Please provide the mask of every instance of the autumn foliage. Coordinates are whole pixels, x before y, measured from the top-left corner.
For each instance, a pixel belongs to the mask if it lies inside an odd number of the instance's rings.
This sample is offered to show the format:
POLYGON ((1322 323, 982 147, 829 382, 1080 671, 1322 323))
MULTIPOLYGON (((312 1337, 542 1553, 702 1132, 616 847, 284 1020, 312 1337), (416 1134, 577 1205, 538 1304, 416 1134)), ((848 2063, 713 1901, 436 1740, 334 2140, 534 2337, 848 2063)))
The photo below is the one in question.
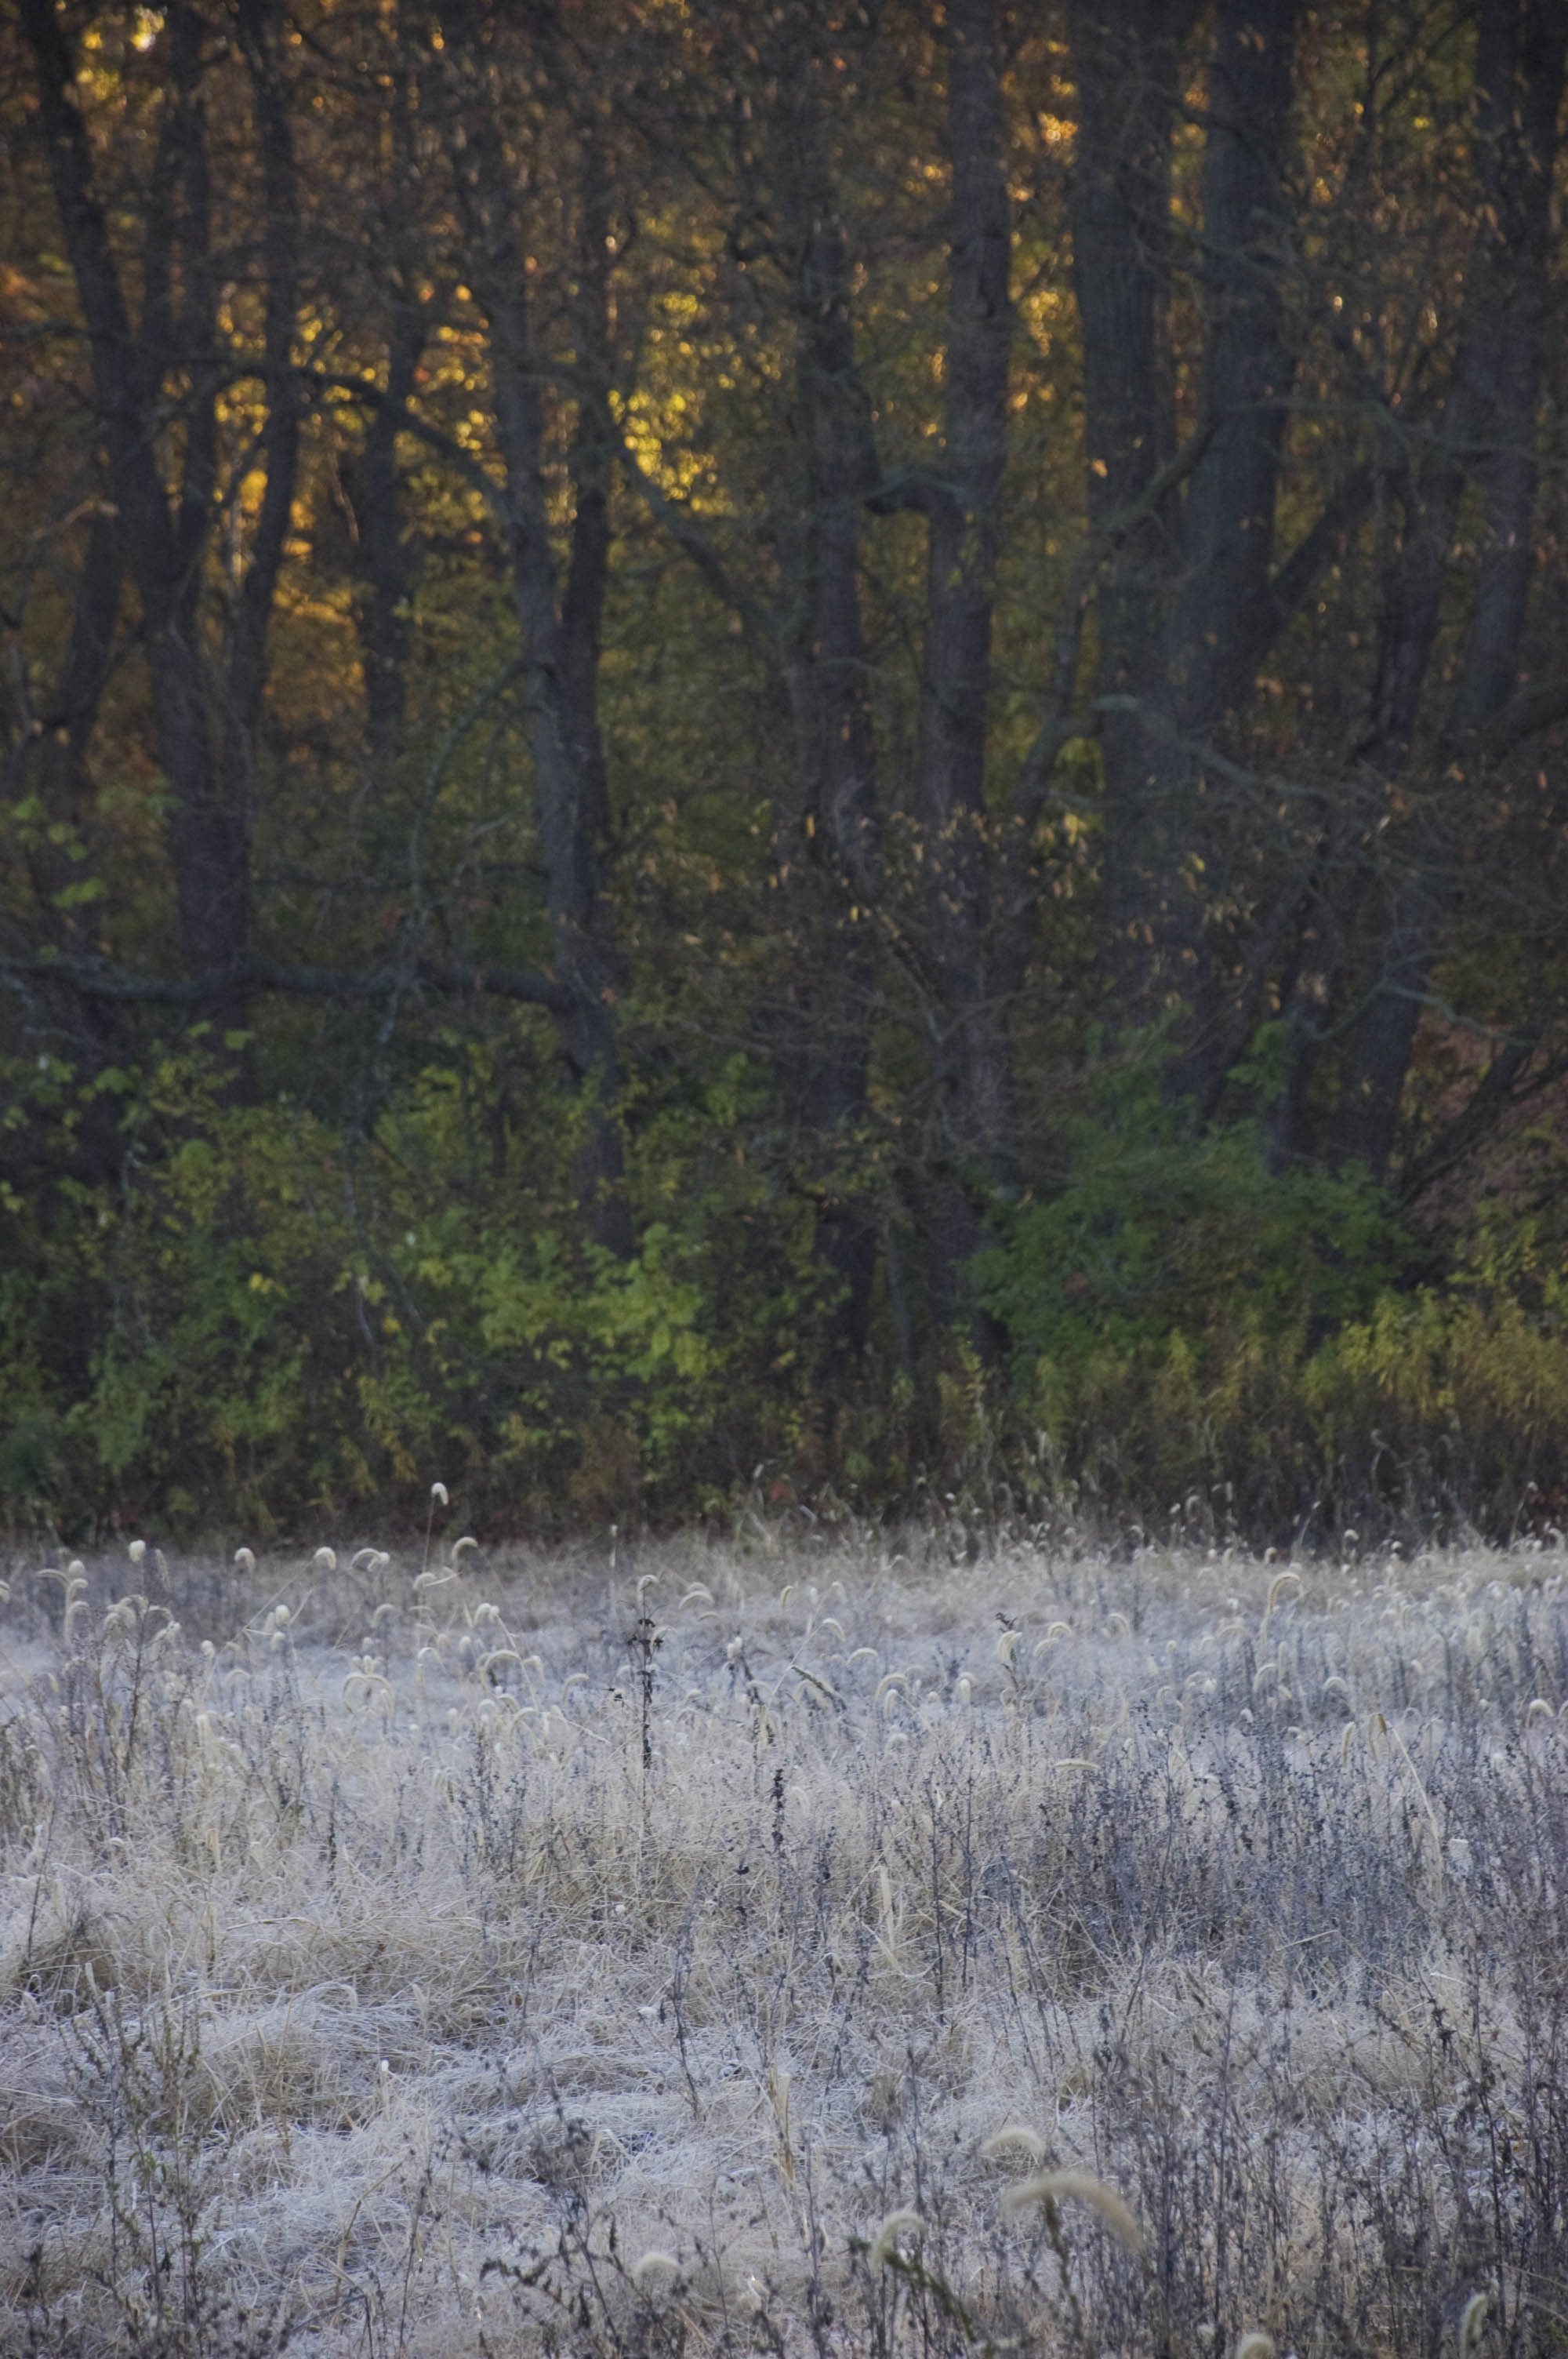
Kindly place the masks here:
POLYGON ((1307 11, 1294 0, 900 4, 180 0, 158 9, 25 0, 0 24, 5 504, 0 515, 0 1513, 14 1525, 328 1520, 460 1480, 494 1529, 729 1511, 760 1484, 822 1514, 944 1503, 1303 1535, 1354 1520, 1516 1529, 1568 1473, 1563 1158, 1565 556, 1560 127, 1568 16, 1540 0, 1307 11))

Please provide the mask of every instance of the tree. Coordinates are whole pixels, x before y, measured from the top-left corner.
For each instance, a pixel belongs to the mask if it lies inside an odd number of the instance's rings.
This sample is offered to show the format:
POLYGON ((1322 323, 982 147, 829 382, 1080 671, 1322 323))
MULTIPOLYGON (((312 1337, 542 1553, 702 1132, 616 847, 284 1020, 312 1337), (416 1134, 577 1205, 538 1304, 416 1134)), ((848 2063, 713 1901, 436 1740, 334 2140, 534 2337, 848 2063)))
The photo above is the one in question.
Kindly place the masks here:
MULTIPOLYGON (((1328 17, 1285 0, 952 1, 940 12, 826 0, 631 12, 590 1, 180 1, 161 12, 27 0, 0 24, 10 312, 0 379, 14 495, 0 527, 5 734, 0 880, 4 1398, 132 1466, 187 1446, 208 1469, 255 1450, 254 1497, 306 1461, 318 1495, 401 1479, 439 1434, 516 1499, 650 1483, 711 1498, 765 1458, 890 1488, 960 1457, 978 1385, 1033 1428, 1221 1381, 1264 1317, 1285 1321, 1280 1383, 1422 1269, 1458 1329, 1486 1246, 1480 1175, 1568 1071, 1560 763, 1568 571, 1554 343, 1565 23, 1544 0, 1387 1, 1328 17)), ((1555 1235, 1544 1181, 1531 1239, 1555 1235)))
MULTIPOLYGON (((150 173, 141 195, 140 313, 134 321, 76 87, 77 65, 59 18, 47 0, 29 0, 21 18, 36 67, 40 120, 86 335, 115 529, 96 534, 87 553, 79 599, 84 639, 101 647, 123 562, 135 583, 160 761, 170 785, 168 835, 183 962, 193 979, 226 975, 249 944, 252 917, 249 853, 255 790, 255 740, 265 680, 266 640, 297 476, 300 399, 292 353, 299 305, 298 194, 283 56, 283 15, 265 0, 247 0, 235 19, 235 42, 249 91, 259 203, 256 333, 225 339, 219 321, 222 260, 216 250, 207 88, 216 68, 211 29, 195 7, 176 5, 168 16, 168 82, 149 128, 150 173), (236 375, 258 387, 261 411, 252 439, 225 434, 220 410, 236 375), (227 575, 219 600, 205 560, 221 513, 230 523, 227 575)), ((247 996, 240 983, 214 1002, 214 1014, 242 1023, 247 996)))

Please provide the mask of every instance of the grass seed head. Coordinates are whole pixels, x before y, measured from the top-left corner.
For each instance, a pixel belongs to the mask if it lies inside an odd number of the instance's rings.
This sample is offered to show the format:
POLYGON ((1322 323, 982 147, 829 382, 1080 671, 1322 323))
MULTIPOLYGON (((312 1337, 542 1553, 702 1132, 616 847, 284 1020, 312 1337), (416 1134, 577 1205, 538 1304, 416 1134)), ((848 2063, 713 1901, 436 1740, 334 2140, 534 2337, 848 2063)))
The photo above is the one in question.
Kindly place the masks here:
POLYGON ((1036 2203, 1083 2202, 1096 2212, 1108 2232, 1132 2254, 1142 2253, 1143 2234, 1135 2215, 1119 2192, 1089 2172, 1069 2169, 1050 2171, 1025 2179, 1008 2189, 1003 2198, 1003 2211, 1011 2217, 1036 2203))
POLYGON ((921 2214, 911 2209, 900 2209, 887 2215, 881 2223, 870 2248, 869 2258, 872 2269, 885 2266, 891 2255, 896 2251, 900 2235, 918 2237, 924 2234, 925 2223, 921 2214))
POLYGON ((641 2292, 649 2293, 663 2291, 679 2281, 683 2273, 678 2259, 673 2255, 661 2249, 653 2249, 643 2254, 634 2264, 631 2273, 633 2282, 641 2292))
POLYGON ((1478 2346, 1490 2304, 1490 2297, 1488 2291, 1481 2290, 1471 2295, 1461 2314, 1457 2333, 1457 2346, 1458 2359, 1470 2359, 1470 2355, 1478 2346))

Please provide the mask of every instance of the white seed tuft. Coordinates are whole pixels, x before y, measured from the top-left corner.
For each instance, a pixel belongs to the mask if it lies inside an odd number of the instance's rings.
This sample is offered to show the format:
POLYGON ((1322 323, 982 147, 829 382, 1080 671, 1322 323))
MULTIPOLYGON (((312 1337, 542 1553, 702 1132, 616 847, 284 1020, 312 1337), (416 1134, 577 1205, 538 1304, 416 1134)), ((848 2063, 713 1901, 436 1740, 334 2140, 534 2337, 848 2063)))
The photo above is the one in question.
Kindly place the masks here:
POLYGON ((895 2252, 900 2235, 918 2237, 924 2234, 925 2223, 921 2214, 911 2209, 901 2209, 887 2215, 881 2223, 870 2248, 869 2260, 873 2269, 886 2265, 890 2256, 895 2252))
POLYGON ((1490 2302, 1488 2291, 1481 2290, 1473 2294, 1466 2303, 1460 2318, 1457 2335, 1458 2359, 1468 2359, 1479 2343, 1490 2302))
POLYGON ((1139 2254, 1143 2248, 1143 2234, 1132 2211, 1119 2191, 1088 2172, 1070 2169, 1047 2172, 1015 2183, 1003 2196, 1003 2212, 1011 2216, 1035 2204, 1055 2204, 1065 2201, 1083 2202, 1096 2212, 1108 2231, 1130 2252, 1139 2254))

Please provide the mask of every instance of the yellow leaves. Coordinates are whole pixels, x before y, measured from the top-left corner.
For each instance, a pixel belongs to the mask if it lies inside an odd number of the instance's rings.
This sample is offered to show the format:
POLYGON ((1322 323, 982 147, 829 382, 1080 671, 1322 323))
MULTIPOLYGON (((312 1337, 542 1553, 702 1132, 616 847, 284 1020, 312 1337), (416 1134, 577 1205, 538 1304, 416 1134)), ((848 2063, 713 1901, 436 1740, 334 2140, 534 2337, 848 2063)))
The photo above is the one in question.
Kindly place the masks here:
POLYGON ((656 400, 642 392, 616 404, 625 442, 639 470, 667 496, 679 498, 702 513, 718 513, 721 505, 711 496, 701 496, 708 472, 692 448, 679 446, 679 423, 695 407, 684 390, 676 386, 656 400))

